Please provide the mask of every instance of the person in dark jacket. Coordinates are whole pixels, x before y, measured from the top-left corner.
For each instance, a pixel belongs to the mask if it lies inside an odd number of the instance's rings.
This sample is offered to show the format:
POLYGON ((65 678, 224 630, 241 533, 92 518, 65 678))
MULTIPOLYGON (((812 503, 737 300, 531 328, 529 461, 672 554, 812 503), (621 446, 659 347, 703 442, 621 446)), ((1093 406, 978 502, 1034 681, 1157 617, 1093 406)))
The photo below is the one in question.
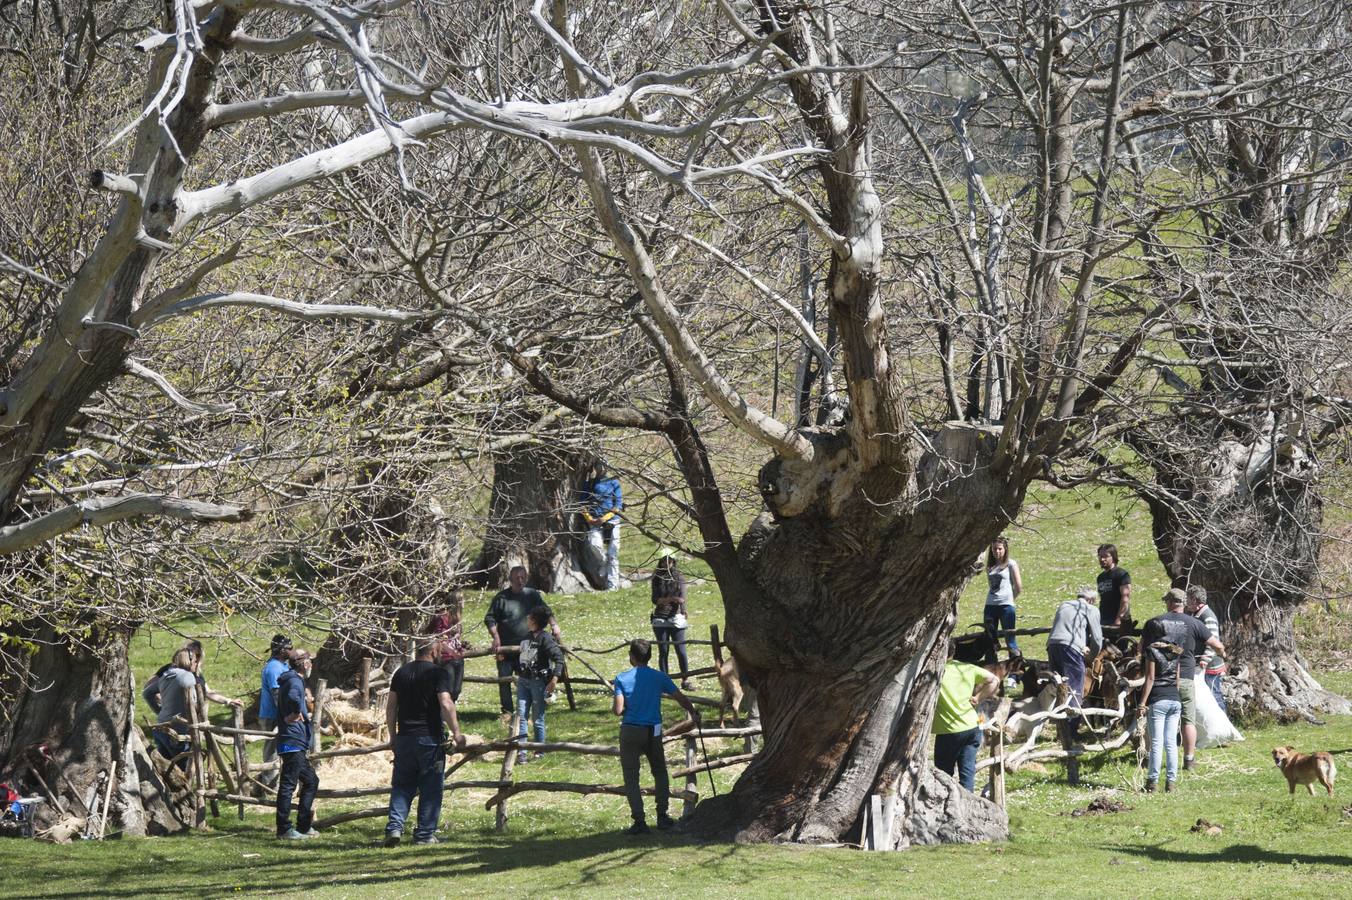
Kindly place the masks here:
POLYGON ((305 682, 311 671, 310 653, 302 649, 292 649, 288 655, 289 669, 279 677, 277 693, 278 728, 276 741, 278 755, 282 762, 276 802, 276 826, 278 839, 293 840, 317 837, 318 833, 313 827, 313 802, 320 782, 308 759, 313 733, 305 682), (299 793, 296 826, 291 825, 292 796, 299 784, 299 793))
POLYGON ((604 590, 614 590, 620 587, 619 561, 621 513, 623 509, 622 491, 619 480, 608 474, 604 460, 597 460, 592 469, 591 475, 582 485, 579 491, 581 514, 587 529, 587 542, 594 557, 600 559, 604 552, 604 590))
POLYGON ((650 620, 659 648, 660 671, 669 675, 669 651, 673 643, 680 667, 681 689, 687 691, 693 688, 687 676, 689 670, 686 642, 688 624, 687 611, 687 590, 686 581, 676 562, 675 551, 665 546, 660 552, 660 558, 654 572, 651 584, 652 611, 650 620))
MULTIPOLYGON (((550 608, 544 605, 533 608, 528 615, 529 635, 520 645, 520 651, 517 657, 518 735, 524 739, 527 734, 527 720, 533 721, 535 742, 544 743, 546 738, 545 715, 546 698, 551 697, 564 668, 564 653, 558 642, 547 629, 553 618, 550 608)), ((527 754, 523 749, 518 755, 518 764, 526 762, 527 754)), ((537 759, 544 755, 540 750, 534 754, 537 759)))

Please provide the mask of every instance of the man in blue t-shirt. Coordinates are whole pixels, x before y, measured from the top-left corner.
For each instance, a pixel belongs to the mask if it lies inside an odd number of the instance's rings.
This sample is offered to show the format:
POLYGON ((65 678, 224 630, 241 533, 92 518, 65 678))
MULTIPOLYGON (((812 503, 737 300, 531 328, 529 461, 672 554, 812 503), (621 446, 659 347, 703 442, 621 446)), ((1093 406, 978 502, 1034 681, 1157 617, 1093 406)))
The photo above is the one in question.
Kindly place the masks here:
MULTIPOLYGON (((258 718, 260 729, 266 731, 273 731, 277 724, 277 704, 276 697, 279 680, 282 674, 288 670, 287 656, 292 647, 290 639, 281 634, 276 634, 272 639, 270 647, 270 657, 262 668, 258 718)), ((267 763, 276 758, 276 737, 265 740, 263 747, 263 762, 267 763)), ((264 771, 260 781, 270 786, 277 780, 277 771, 264 771)))
POLYGON ((648 666, 651 656, 651 641, 636 639, 629 644, 629 660, 633 668, 617 675, 614 684, 614 713, 622 717, 620 732, 620 757, 626 795, 634 822, 626 833, 632 835, 648 833, 639 781, 640 758, 646 756, 654 777, 656 792, 657 827, 662 830, 670 829, 675 823, 669 816, 669 783, 662 739, 661 708, 662 695, 668 695, 677 701, 698 727, 699 715, 693 704, 667 675, 648 666))

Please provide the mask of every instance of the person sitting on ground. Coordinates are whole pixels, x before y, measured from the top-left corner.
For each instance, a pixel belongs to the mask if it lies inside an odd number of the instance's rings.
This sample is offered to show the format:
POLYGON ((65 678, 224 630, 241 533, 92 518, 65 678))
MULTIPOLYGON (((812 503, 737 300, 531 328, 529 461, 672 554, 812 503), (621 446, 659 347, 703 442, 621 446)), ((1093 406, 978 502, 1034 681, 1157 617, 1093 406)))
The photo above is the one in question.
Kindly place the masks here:
MULTIPOLYGON (((1016 627, 1016 612, 1015 601, 1022 591, 1021 571, 1018 563, 1009 557, 1009 543, 1006 537, 998 537, 989 546, 987 560, 988 590, 984 612, 984 625, 988 632, 1011 631, 1016 627)), ((1011 656, 1019 656, 1020 652, 1016 637, 1011 634, 1005 636, 1008 651, 1011 656)))
POLYGON ((1096 557, 1101 569, 1097 577, 1096 585, 1100 600, 1099 607, 1102 625, 1117 628, 1123 631, 1130 630, 1134 623, 1130 615, 1131 581, 1129 573, 1118 564, 1119 558, 1117 547, 1110 543, 1103 543, 1096 549, 1096 557))
MULTIPOLYGON (((528 572, 524 566, 514 566, 509 573, 509 585, 494 596, 484 619, 484 623, 492 638, 492 651, 496 655, 498 678, 510 679, 515 669, 516 661, 501 651, 502 647, 517 646, 529 636, 528 613, 537 606, 545 605, 540 592, 527 586, 528 572)), ((509 723, 513 710, 511 680, 506 680, 499 683, 500 711, 509 723)), ((550 620, 551 632, 556 640, 561 640, 561 634, 556 621, 550 620)))
POLYGON ((687 590, 686 581, 676 562, 675 551, 665 546, 659 553, 660 557, 651 581, 651 595, 653 607, 650 620, 659 648, 660 671, 669 675, 669 651, 673 642, 679 664, 682 690, 690 690, 694 687, 688 678, 688 659, 686 647, 687 623, 687 590))
POLYGON ((277 751, 282 762, 276 801, 276 831, 278 839, 291 840, 319 837, 313 826, 313 802, 320 782, 308 758, 313 736, 312 724, 305 682, 311 671, 311 659, 308 651, 296 648, 288 652, 288 669, 280 676, 278 684, 277 711, 279 722, 277 736, 277 751), (299 785, 296 826, 291 825, 292 798, 299 785))
MULTIPOLYGON (((161 670, 156 691, 157 724, 170 726, 177 735, 189 735, 189 725, 192 721, 191 706, 196 702, 197 668, 198 660, 191 650, 184 648, 176 652, 170 664, 161 670)), ((153 739, 161 756, 175 764, 186 774, 188 768, 188 753, 192 744, 185 740, 179 740, 168 730, 158 728, 153 731, 153 739)))
MULTIPOLYGON (((1099 597, 1094 586, 1084 586, 1079 589, 1076 599, 1062 602, 1056 610, 1047 644, 1048 657, 1054 671, 1065 679, 1072 694, 1077 708, 1083 705, 1086 663, 1102 649, 1103 641, 1099 612, 1095 605, 1099 597)), ((1077 735, 1081 717, 1077 715, 1066 720, 1073 740, 1077 735)))
MULTIPOLYGON (((279 679, 288 668, 287 657, 292 645, 290 639, 281 634, 275 634, 271 640, 269 658, 262 667, 258 717, 259 729, 265 731, 274 731, 278 723, 276 699, 279 679)), ((263 763, 267 764, 276 758, 276 741, 275 736, 265 741, 263 747, 263 763)), ((260 781, 266 785, 272 785, 277 780, 277 773, 274 769, 263 772, 260 781)))
POLYGON ((957 644, 951 639, 948 644, 948 659, 942 674, 932 731, 936 735, 934 755, 935 767, 951 776, 955 774, 962 787, 969 791, 974 789, 977 754, 982 744, 980 724, 976 709, 981 701, 995 694, 999 688, 999 678, 986 669, 956 660, 957 644))
MULTIPOLYGON (((529 635, 521 644, 517 658, 518 736, 524 739, 527 734, 527 721, 534 723, 534 740, 540 744, 546 741, 545 709, 547 700, 551 698, 564 668, 564 654, 560 645, 546 629, 553 618, 552 612, 546 605, 533 608, 528 615, 529 635)), ((526 750, 518 752, 517 763, 524 764, 527 759, 526 750)), ((535 759, 543 757, 543 752, 536 750, 535 759)))
POLYGON ((668 676, 649 667, 652 643, 643 639, 633 639, 628 647, 631 668, 617 675, 614 682, 614 714, 622 717, 619 742, 623 781, 633 823, 625 833, 632 835, 648 833, 639 778, 641 757, 646 757, 653 775, 656 791, 657 828, 669 830, 675 824, 668 814, 670 796, 668 775, 662 740, 661 701, 664 695, 672 697, 687 713, 698 728, 700 717, 691 700, 680 691, 668 676))
POLYGON ((604 545, 604 590, 614 590, 620 587, 619 561, 621 514, 623 509, 622 490, 618 479, 608 475, 605 460, 597 459, 593 466, 589 478, 585 480, 579 490, 579 504, 587 532, 586 539, 594 556, 599 559, 604 545))
POLYGON ((426 634, 438 638, 438 651, 433 661, 447 670, 451 680, 450 693, 453 701, 459 700, 464 678, 465 654, 471 649, 463 637, 463 626, 462 621, 464 601, 464 594, 460 589, 454 589, 449 593, 444 604, 432 618, 424 630, 426 634))
POLYGON ((414 844, 436 844, 444 788, 443 781, 446 755, 444 725, 449 728, 456 748, 464 748, 465 739, 459 727, 455 702, 451 694, 451 676, 447 669, 435 662, 435 657, 444 652, 439 637, 419 639, 414 660, 401 666, 392 677, 386 707, 386 723, 394 753, 389 812, 384 843, 386 847, 398 846, 415 793, 419 802, 414 844))
POLYGON ((1192 770, 1195 764, 1196 728, 1196 701, 1194 677, 1196 672, 1196 651, 1209 645, 1215 650, 1223 650, 1220 641, 1211 636, 1203 622, 1183 612, 1187 603, 1185 591, 1175 588, 1165 594, 1166 613, 1148 621, 1142 630, 1142 648, 1152 642, 1166 641, 1181 647, 1176 684, 1181 706, 1180 715, 1182 723, 1183 765, 1184 770, 1192 770))
MULTIPOLYGON (((1195 648, 1199 652, 1198 665, 1203 671, 1204 682, 1212 694, 1222 712, 1228 712, 1222 690, 1222 682, 1227 670, 1225 658, 1207 645, 1195 648)), ((1188 601, 1185 607, 1185 612, 1202 621, 1211 637, 1219 640, 1220 628, 1217 615, 1208 605, 1207 591, 1203 587, 1196 585, 1189 585, 1186 590, 1188 601)))

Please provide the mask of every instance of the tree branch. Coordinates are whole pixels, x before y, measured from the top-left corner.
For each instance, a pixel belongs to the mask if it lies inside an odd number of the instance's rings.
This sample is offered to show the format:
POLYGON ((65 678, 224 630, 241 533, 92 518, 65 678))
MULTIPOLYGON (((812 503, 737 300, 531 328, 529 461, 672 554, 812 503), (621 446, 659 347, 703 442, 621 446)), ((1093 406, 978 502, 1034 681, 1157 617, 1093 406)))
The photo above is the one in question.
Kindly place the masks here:
POLYGON ((0 555, 10 555, 48 541, 84 525, 98 526, 132 518, 159 516, 194 522, 242 522, 252 517, 252 511, 246 507, 208 503, 159 494, 134 494, 113 498, 98 498, 71 505, 20 524, 0 528, 0 555))

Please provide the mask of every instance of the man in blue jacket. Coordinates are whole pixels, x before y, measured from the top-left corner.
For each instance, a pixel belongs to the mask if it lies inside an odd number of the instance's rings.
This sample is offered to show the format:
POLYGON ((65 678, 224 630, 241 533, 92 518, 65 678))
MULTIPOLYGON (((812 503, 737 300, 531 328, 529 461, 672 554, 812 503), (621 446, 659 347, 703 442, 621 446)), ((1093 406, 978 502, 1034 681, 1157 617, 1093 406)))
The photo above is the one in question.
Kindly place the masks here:
POLYGON ((307 757, 311 743, 312 727, 305 683, 311 669, 310 653, 302 649, 291 649, 288 654, 289 668, 279 678, 277 692, 277 752, 282 761, 276 804, 277 837, 286 841, 317 837, 319 833, 313 829, 313 802, 320 782, 307 757), (296 826, 292 828, 290 819, 293 793, 300 787, 296 826))
POLYGON ((587 542, 591 551, 591 557, 598 560, 604 555, 605 562, 604 577, 606 590, 613 590, 619 587, 620 514, 623 508, 622 492, 619 480, 607 474, 604 460, 596 460, 589 479, 582 483, 579 498, 582 516, 587 528, 587 542))
MULTIPOLYGON (((292 643, 285 635, 277 634, 272 639, 270 647, 270 657, 262 668, 258 718, 260 730, 273 731, 277 725, 277 713, 276 696, 280 678, 289 668, 287 661, 288 654, 292 647, 292 643)), ((264 742, 263 749, 263 762, 267 763, 276 758, 276 741, 274 737, 264 742)), ((264 772, 260 782, 271 785, 278 779, 275 771, 264 772)))

